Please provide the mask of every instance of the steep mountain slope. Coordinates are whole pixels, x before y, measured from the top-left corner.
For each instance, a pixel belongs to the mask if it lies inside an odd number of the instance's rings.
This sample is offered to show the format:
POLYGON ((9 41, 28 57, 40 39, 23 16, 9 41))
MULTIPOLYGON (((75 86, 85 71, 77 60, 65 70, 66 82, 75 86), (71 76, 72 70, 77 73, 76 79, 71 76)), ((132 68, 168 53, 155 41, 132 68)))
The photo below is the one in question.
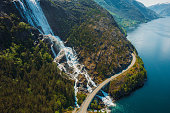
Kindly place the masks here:
MULTIPOLYGON (((66 0, 51 1, 45 0, 41 0, 40 3, 46 16, 48 21, 54 32, 58 35, 64 40, 66 41, 66 45, 73 47, 76 51, 78 55, 80 62, 85 65, 88 72, 91 76, 94 81, 98 83, 123 69, 127 67, 131 60, 131 52, 133 51, 133 47, 123 34, 121 32, 117 24, 109 13, 98 5, 94 1, 90 0, 79 0, 75 1, 75 0, 70 1, 66 0), (53 20, 50 18, 53 17, 53 20), (54 31, 59 30, 56 32, 54 31)), ((84 78, 79 78, 82 80, 84 78)))
MULTIPOLYGON (((74 106, 75 97, 74 96, 73 81, 69 79, 67 75, 58 70, 57 65, 53 62, 52 53, 49 46, 41 41, 42 35, 39 34, 38 30, 23 22, 19 13, 11 2, 10 0, 2 0, 0 3, 1 14, 0 12, 0 35, 1 33, 0 41, 2 42, 0 54, 0 75, 1 79, 0 86, 0 112, 5 112, 64 112, 63 110, 70 106, 74 106)), ((100 83, 105 79, 125 68, 130 64, 132 58, 131 54, 135 49, 122 32, 112 16, 107 11, 91 0, 39 0, 40 4, 55 35, 60 36, 65 43, 65 45, 74 48, 78 56, 80 63, 85 65, 85 67, 89 74, 96 83, 100 83)), ((79 92, 87 93, 87 82, 84 76, 79 75, 79 92)), ((136 81, 133 85, 139 85, 136 81)), ((77 98, 85 97, 81 95, 77 98)))
POLYGON ((123 27, 127 29, 128 29, 128 27, 134 26, 140 23, 146 22, 151 20, 154 19, 158 18, 158 15, 154 12, 151 10, 147 8, 141 3, 135 0, 95 0, 95 1, 110 12, 115 18, 118 23, 123 27))
POLYGON ((166 3, 162 4, 157 4, 149 7, 149 9, 153 10, 154 11, 160 15, 163 16, 170 16, 170 3, 166 3))
POLYGON ((51 113, 54 112, 62 112, 62 110, 67 108, 70 106, 74 106, 74 81, 70 80, 67 76, 58 69, 57 66, 53 61, 51 54, 52 53, 48 46, 40 40, 43 37, 40 35, 38 30, 23 22, 18 11, 12 2, 8 0, 1 0, 0 3, 0 63, 0 112, 3 113, 7 113, 7 112, 11 113, 18 112, 16 113, 27 112, 29 113, 34 112, 34 113, 41 112, 51 113))
MULTIPOLYGON (((56 35, 60 36, 64 40, 66 45, 74 48, 78 55, 79 61, 83 64, 93 80, 97 83, 101 82, 108 77, 109 77, 123 69, 127 67, 131 61, 131 52, 135 50, 133 46, 126 38, 124 34, 121 31, 114 19, 112 15, 111 15, 105 10, 98 5, 94 1, 90 0, 56 0, 58 1, 52 0, 40 0, 40 4, 47 18, 49 23, 56 35)), ((133 68, 135 75, 131 74, 132 75, 126 74, 119 79, 121 80, 126 76, 126 84, 128 84, 126 88, 129 88, 128 92, 122 92, 122 87, 118 85, 121 88, 116 91, 121 92, 120 96, 125 95, 130 93, 137 88, 140 88, 137 86, 142 86, 146 77, 146 72, 141 74, 137 72, 141 72, 145 69, 143 65, 139 68, 133 68), (131 82, 130 76, 137 80, 131 82), (131 88, 131 84, 134 86, 131 88)), ((83 75, 79 75, 79 83, 80 81, 79 88, 78 103, 81 104, 85 98, 84 91, 83 87, 87 85, 83 75)), ((91 106, 92 109, 99 109, 102 107, 95 104, 97 107, 91 106)), ((108 92, 113 95, 112 85, 107 87, 112 88, 108 92)), ((139 14, 144 18, 143 14, 137 13, 139 14)), ((97 99, 98 103, 101 102, 97 99)), ((122 83, 119 85, 125 85, 122 83)), ((96 101, 96 97, 94 100, 96 101)))

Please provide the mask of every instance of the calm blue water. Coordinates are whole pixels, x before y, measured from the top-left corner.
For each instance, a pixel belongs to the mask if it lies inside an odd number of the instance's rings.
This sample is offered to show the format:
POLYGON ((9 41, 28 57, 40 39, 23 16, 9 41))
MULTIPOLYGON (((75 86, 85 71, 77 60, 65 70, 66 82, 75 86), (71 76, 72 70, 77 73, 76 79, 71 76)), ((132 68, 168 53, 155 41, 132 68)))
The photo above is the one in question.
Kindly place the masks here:
POLYGON ((148 74, 148 79, 144 86, 133 93, 129 96, 122 99, 116 102, 117 106, 116 107, 112 109, 112 113, 170 113, 170 17, 165 17, 167 18, 163 18, 155 20, 154 20, 148 23, 142 24, 135 30, 131 32, 128 33, 128 38, 136 48, 138 52, 140 57, 142 57, 143 60, 148 74))

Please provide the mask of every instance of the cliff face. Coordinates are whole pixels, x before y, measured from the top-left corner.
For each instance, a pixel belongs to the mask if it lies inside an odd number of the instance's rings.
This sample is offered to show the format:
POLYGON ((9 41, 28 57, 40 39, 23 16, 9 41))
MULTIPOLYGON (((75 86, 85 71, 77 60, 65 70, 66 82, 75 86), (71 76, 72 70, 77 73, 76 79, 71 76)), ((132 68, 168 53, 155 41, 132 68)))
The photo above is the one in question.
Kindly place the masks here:
POLYGON ((143 4, 135 0, 95 0, 97 3, 109 11, 114 17, 120 26, 121 25, 123 28, 128 29, 130 27, 136 26, 138 24, 145 22, 147 22, 154 19, 158 18, 158 15, 153 11, 144 6, 143 4))
POLYGON ((88 72, 91 76, 97 83, 127 67, 131 60, 131 53, 134 49, 133 47, 120 30, 117 24, 111 15, 105 10, 98 5, 92 0, 60 0, 56 1, 50 0, 41 0, 40 3, 46 16, 49 23, 56 35, 60 36, 62 40, 66 41, 66 45, 74 48, 78 54, 79 60, 82 64, 84 64, 88 72))

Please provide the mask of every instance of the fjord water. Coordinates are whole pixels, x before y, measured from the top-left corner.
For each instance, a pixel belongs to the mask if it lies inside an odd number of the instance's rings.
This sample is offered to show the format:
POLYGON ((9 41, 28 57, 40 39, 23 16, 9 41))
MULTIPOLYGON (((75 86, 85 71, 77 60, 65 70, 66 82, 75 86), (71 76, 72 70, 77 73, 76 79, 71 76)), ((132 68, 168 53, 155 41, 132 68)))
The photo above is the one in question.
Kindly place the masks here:
POLYGON ((166 17, 151 21, 152 22, 142 24, 134 30, 128 33, 128 38, 136 48, 140 57, 143 59, 148 76, 148 80, 145 83, 144 87, 141 88, 131 94, 131 95, 124 98, 116 102, 117 106, 112 109, 112 113, 170 113, 170 17, 166 17))

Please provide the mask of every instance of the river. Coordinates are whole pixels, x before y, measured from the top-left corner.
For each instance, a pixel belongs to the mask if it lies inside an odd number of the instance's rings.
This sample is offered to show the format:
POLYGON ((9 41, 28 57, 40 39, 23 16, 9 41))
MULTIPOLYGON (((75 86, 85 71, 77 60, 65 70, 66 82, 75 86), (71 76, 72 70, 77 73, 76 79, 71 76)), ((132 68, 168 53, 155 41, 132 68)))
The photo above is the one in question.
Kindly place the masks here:
POLYGON ((148 76, 148 80, 145 83, 144 87, 141 88, 132 93, 131 95, 123 98, 116 102, 116 107, 112 108, 112 113, 170 113, 170 17, 165 17, 167 18, 162 18, 154 20, 148 23, 145 23, 140 25, 134 30, 130 32, 128 32, 128 37, 127 37, 136 48, 140 57, 143 59, 148 76))

